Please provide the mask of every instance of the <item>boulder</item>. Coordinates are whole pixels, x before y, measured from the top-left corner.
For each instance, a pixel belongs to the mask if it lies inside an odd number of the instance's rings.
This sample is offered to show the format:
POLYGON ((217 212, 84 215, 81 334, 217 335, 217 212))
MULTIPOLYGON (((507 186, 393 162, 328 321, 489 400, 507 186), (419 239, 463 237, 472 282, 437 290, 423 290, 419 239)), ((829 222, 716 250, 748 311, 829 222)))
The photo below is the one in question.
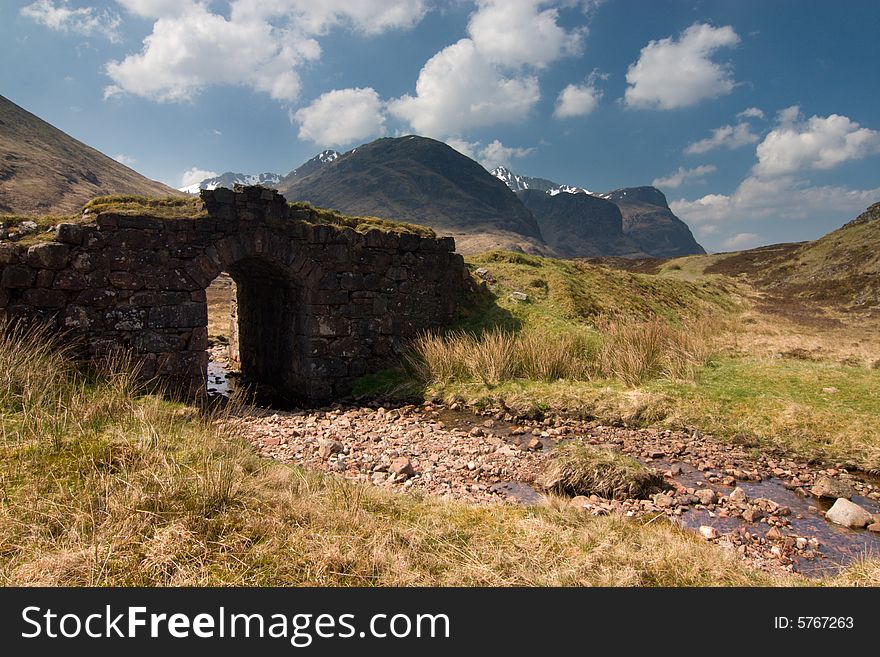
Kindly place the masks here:
POLYGON ((850 499, 854 493, 853 489, 846 483, 837 479, 827 476, 821 476, 810 489, 811 494, 818 498, 836 499, 843 498, 850 499))
POLYGON ((717 500, 717 496, 714 490, 706 488, 707 489, 698 489, 695 494, 701 504, 707 505, 714 504, 717 500))
POLYGON ((844 498, 839 498, 830 509, 826 512, 825 517, 829 521, 850 528, 862 528, 873 522, 873 518, 871 514, 858 505, 844 498))

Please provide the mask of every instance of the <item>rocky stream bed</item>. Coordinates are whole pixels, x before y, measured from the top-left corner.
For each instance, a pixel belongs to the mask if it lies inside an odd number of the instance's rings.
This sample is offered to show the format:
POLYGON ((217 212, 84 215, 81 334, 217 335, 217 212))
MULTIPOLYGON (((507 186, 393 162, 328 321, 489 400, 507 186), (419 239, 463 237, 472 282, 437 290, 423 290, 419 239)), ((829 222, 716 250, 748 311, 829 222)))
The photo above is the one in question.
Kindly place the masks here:
MULTIPOLYGON (((245 433, 260 455, 332 473, 343 478, 408 493, 417 492, 474 503, 542 504, 546 501, 539 483, 543 468, 556 442, 574 440, 627 454, 663 474, 668 489, 647 499, 608 500, 593 496, 574 497, 568 503, 592 515, 619 514, 651 518, 662 516, 694 530, 706 540, 735 553, 760 568, 772 571, 793 571, 814 577, 833 572, 863 556, 880 555, 880 481, 865 474, 764 455, 700 431, 688 432, 603 425, 597 422, 559 417, 525 420, 500 411, 477 414, 454 403, 451 407, 431 403, 386 407, 376 403, 305 410, 283 411, 254 407, 240 421, 245 433)), ((227 385, 222 367, 213 363, 208 386, 222 393, 227 385)))

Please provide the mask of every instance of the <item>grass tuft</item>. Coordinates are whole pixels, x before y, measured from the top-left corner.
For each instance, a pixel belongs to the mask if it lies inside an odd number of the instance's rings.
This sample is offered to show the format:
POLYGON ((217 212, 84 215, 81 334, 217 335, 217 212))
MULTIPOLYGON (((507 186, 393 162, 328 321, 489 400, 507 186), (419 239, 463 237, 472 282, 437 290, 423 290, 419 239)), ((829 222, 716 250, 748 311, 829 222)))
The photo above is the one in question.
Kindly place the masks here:
POLYGON ((666 488, 663 476, 648 469, 631 457, 608 449, 603 449, 575 442, 557 445, 545 469, 542 484, 549 491, 570 496, 593 495, 608 499, 648 499, 652 494, 666 488))

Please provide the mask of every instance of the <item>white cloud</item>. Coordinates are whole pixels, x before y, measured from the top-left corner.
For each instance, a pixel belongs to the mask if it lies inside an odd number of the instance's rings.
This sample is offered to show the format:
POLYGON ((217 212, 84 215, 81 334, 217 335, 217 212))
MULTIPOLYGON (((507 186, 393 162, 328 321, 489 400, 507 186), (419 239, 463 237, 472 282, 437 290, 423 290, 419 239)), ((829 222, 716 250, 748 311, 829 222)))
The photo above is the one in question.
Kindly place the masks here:
POLYGON ((723 242, 724 246, 731 249, 740 249, 749 248, 757 245, 761 240, 760 236, 754 233, 745 232, 736 234, 723 242))
POLYGON ((833 168, 849 160, 857 160, 880 152, 880 132, 865 128, 845 116, 834 114, 824 117, 815 116, 805 119, 796 105, 781 111, 778 116, 778 124, 757 147, 758 162, 753 171, 756 176, 769 176, 784 175, 807 170, 825 170, 833 168))
POLYGON ((396 117, 409 123, 417 133, 440 137, 460 133, 468 129, 523 120, 540 98, 537 78, 529 75, 504 75, 484 57, 479 54, 473 40, 463 39, 438 52, 423 66, 416 83, 416 96, 405 95, 388 103, 389 111, 396 117))
POLYGON ((558 24, 558 9, 549 5, 572 4, 540 0, 478 0, 476 11, 471 15, 468 26, 469 36, 443 49, 428 60, 420 72, 414 95, 406 95, 388 102, 389 110, 395 117, 408 123, 414 131, 441 138, 460 134, 469 129, 519 121, 527 117, 540 98, 538 80, 534 72, 569 54, 579 52, 586 32, 585 28, 567 30, 558 24))
POLYGON ((559 94, 554 111, 554 116, 558 118, 565 118, 588 115, 595 109, 602 95, 602 91, 597 89, 593 83, 589 82, 583 85, 568 84, 559 94))
POLYGON ((534 152, 535 148, 507 147, 497 139, 485 145, 480 142, 471 142, 458 138, 450 138, 445 141, 448 145, 470 158, 479 162, 489 171, 498 166, 509 166, 512 160, 524 157, 534 152))
POLYGON ((751 118, 764 119, 765 116, 763 111, 756 107, 750 107, 738 113, 735 117, 742 119, 747 118, 751 118))
POLYGON ((164 102, 187 102, 205 88, 214 85, 238 85, 269 94, 275 100, 290 102, 297 99, 300 91, 299 69, 307 62, 317 60, 322 52, 317 37, 336 27, 347 28, 370 36, 389 29, 408 28, 418 22, 427 10, 424 0, 323 0, 233 0, 209 3, 198 0, 118 0, 133 14, 154 20, 152 33, 145 38, 142 51, 108 63, 104 69, 113 82, 105 90, 105 96, 128 93, 164 102))
POLYGON ((39 0, 21 8, 20 14, 37 22, 52 30, 78 34, 85 36, 101 35, 113 42, 118 42, 120 37, 118 31, 121 21, 118 15, 107 10, 93 7, 70 8, 67 0, 39 0))
POLYGON ((185 187, 199 183, 203 180, 216 177, 220 174, 216 172, 207 170, 203 170, 196 167, 193 167, 182 173, 180 186, 185 187))
POLYGON ((130 167, 134 165, 137 161, 136 159, 127 155, 123 154, 117 154, 113 159, 118 162, 122 164, 130 167))
POLYGON ((701 165, 696 167, 688 169, 680 166, 675 172, 666 177, 654 179, 651 184, 657 187, 674 188, 678 188, 687 181, 696 182, 703 182, 702 177, 717 170, 714 165, 701 165))
POLYGON ((711 58, 718 49, 738 45, 740 38, 731 26, 716 28, 706 24, 694 24, 685 30, 677 41, 671 37, 648 43, 641 51, 639 59, 628 68, 626 79, 629 85, 624 96, 626 105, 634 108, 673 109, 691 106, 704 99, 713 98, 730 93, 735 85, 728 66, 714 62, 711 58))
POLYGON ((371 88, 349 88, 326 92, 308 106, 293 113, 291 117, 300 126, 298 135, 300 139, 311 141, 321 146, 343 146, 359 140, 385 134, 383 104, 375 90, 371 88))
POLYGON ((558 12, 556 8, 541 8, 549 3, 544 0, 477 0, 478 10, 472 15, 468 25, 468 31, 480 54, 495 62, 511 67, 527 65, 537 68, 543 68, 565 55, 576 54, 581 50, 585 29, 566 30, 557 23, 558 12))
POLYGON ((734 126, 726 125, 713 130, 711 136, 688 145, 683 152, 687 154, 702 154, 718 148, 724 147, 730 149, 735 149, 758 141, 759 136, 751 131, 751 127, 746 123, 739 123, 734 126))
POLYGON ((731 195, 709 194, 692 201, 681 199, 670 203, 673 212, 688 223, 700 225, 716 225, 745 221, 768 219, 805 219, 811 217, 824 215, 854 216, 880 198, 880 188, 862 190, 836 186, 812 186, 809 182, 796 179, 790 176, 766 179, 750 176, 743 181, 731 195))

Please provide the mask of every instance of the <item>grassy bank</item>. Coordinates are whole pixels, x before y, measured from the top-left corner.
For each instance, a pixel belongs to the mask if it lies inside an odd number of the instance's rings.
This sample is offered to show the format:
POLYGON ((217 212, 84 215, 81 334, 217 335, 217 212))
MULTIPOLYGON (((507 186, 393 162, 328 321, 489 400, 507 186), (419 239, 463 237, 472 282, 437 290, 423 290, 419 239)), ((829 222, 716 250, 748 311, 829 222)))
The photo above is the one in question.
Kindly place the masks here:
MULTIPOLYGON (((800 578, 778 578, 751 570, 733 557, 664 521, 646 524, 617 517, 592 517, 555 504, 544 508, 479 507, 390 493, 258 458, 236 433, 233 417, 206 416, 193 408, 134 393, 130 379, 117 364, 110 376, 85 376, 40 340, 6 338, 0 344, 0 371, 4 376, 0 406, 0 579, 4 584, 89 585, 294 585, 763 585, 800 583, 800 578)), ((849 572, 848 577, 870 578, 872 574, 849 572)))

